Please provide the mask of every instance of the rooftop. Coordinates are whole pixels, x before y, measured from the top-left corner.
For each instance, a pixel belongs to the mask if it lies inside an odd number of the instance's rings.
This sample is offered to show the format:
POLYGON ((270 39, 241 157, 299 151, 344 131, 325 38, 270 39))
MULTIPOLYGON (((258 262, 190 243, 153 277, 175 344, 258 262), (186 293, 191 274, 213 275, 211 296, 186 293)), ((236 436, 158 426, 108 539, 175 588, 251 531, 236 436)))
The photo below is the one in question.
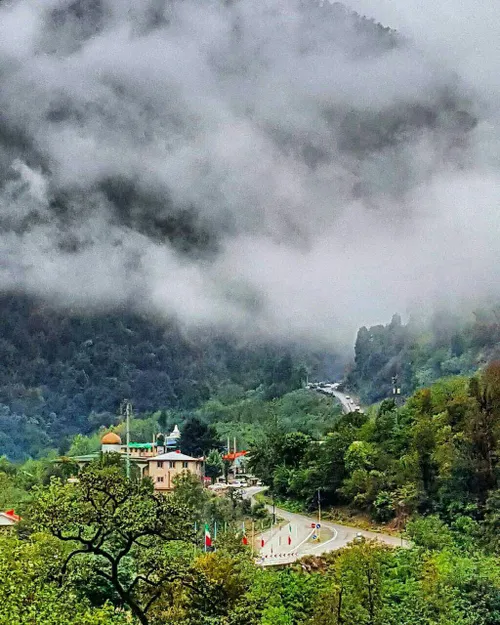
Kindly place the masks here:
POLYGON ((180 452, 171 451, 173 452, 169 452, 147 459, 153 461, 173 461, 177 460, 186 461, 199 461, 199 459, 184 454, 180 452))
POLYGON ((248 451, 238 451, 236 452, 232 452, 224 455, 223 458, 225 460, 230 460, 228 461, 235 460, 243 456, 247 455, 248 451))
POLYGON ((21 519, 22 518, 18 515, 14 513, 16 512, 12 509, 4 512, 0 512, 0 515, 8 520, 13 522, 14 523, 18 523, 21 519))
POLYGON ((107 432, 101 439, 101 444, 106 445, 120 445, 121 443, 121 439, 116 433, 112 432, 107 432))

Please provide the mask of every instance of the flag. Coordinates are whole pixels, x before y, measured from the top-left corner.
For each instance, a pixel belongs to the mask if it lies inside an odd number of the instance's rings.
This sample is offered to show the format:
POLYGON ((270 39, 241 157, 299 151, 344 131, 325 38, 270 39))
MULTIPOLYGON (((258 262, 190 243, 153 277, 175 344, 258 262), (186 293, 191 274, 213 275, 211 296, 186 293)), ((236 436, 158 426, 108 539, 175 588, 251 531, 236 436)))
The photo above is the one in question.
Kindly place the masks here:
POLYGON ((262 549, 265 545, 265 542, 263 538, 261 538, 261 547, 262 549))
POLYGON ((292 541, 291 536, 288 536, 288 545, 290 546, 292 541))
POLYGON ((210 532, 208 524, 205 524, 205 548, 213 546, 212 545, 212 541, 210 532))
POLYGON ((246 533, 245 524, 243 520, 242 526, 242 530, 243 534, 242 538, 242 542, 244 545, 248 545, 248 539, 246 535, 246 533))

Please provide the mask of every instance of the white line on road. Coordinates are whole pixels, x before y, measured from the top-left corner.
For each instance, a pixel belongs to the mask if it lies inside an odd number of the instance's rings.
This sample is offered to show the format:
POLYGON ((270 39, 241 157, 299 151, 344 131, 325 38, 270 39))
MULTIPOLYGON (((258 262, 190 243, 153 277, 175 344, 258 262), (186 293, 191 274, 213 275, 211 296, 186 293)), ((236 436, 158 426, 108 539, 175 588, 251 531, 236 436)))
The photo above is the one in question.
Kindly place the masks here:
POLYGON ((308 540, 312 537, 315 531, 314 528, 306 537, 303 541, 299 543, 296 547, 288 552, 288 554, 292 553, 297 550, 308 540))
POLYGON ((324 547, 330 543, 336 540, 338 535, 338 531, 335 528, 331 527, 327 529, 330 529, 334 534, 334 536, 330 539, 324 543, 321 544, 321 543, 317 545, 312 547, 311 550, 315 550, 319 548, 320 547, 324 547))

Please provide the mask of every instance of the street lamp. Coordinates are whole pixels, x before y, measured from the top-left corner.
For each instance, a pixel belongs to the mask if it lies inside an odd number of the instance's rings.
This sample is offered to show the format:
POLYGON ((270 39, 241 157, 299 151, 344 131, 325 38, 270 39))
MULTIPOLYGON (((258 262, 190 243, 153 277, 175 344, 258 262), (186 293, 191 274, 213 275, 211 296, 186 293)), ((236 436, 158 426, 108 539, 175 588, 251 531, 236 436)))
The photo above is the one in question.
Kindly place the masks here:
POLYGON ((320 495, 321 488, 317 489, 318 509, 318 526, 319 524, 318 531, 318 539, 320 542, 321 534, 321 493, 320 495))

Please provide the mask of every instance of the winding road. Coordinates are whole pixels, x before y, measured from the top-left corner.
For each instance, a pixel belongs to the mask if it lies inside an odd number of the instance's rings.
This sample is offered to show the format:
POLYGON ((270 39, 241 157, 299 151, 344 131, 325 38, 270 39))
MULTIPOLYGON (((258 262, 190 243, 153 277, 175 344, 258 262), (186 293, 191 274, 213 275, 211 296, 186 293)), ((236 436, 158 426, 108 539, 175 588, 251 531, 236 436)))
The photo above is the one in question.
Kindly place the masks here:
MULTIPOLYGON (((394 547, 408 546, 408 542, 401 538, 386 534, 361 530, 354 527, 322 521, 321 525, 324 541, 319 543, 313 540, 313 535, 317 535, 318 529, 310 527, 316 521, 313 517, 290 512, 276 508, 276 515, 285 522, 277 525, 260 535, 256 541, 255 548, 258 555, 258 563, 264 566, 268 566, 291 563, 305 555, 318 555, 340 549, 361 536, 366 539, 375 540, 394 547), (262 547, 261 540, 265 541, 262 547)), ((246 489, 245 496, 252 499, 259 492, 264 491, 265 487, 253 487, 246 489)), ((267 508, 272 511, 271 505, 267 508)))
MULTIPOLYGON (((283 521, 263 533, 256 539, 254 547, 258 557, 258 565, 269 566, 291 563, 306 555, 318 555, 339 549, 362 537, 371 540, 377 540, 385 544, 395 547, 408 546, 408 542, 401 538, 392 535, 361 530, 355 527, 322 521, 319 530, 322 541, 317 543, 318 530, 314 525, 318 522, 313 517, 287 511, 279 508, 275 508, 276 515, 283 521)), ((340 403, 345 414, 355 410, 362 411, 354 400, 344 393, 337 390, 338 384, 325 384, 321 386, 315 385, 309 388, 326 395, 334 396, 340 403)), ((266 491, 266 487, 251 487, 246 489, 244 496, 251 499, 259 492, 266 491)), ((267 506, 268 510, 272 512, 271 506, 267 506)))
MULTIPOLYGON (((340 403, 345 414, 346 413, 352 412, 357 408, 357 403, 349 396, 339 391, 335 388, 339 384, 329 384, 324 386, 317 386, 311 387, 311 390, 314 390, 322 394, 334 396, 340 403)), ((363 412, 359 407, 358 408, 359 412, 363 412)))

